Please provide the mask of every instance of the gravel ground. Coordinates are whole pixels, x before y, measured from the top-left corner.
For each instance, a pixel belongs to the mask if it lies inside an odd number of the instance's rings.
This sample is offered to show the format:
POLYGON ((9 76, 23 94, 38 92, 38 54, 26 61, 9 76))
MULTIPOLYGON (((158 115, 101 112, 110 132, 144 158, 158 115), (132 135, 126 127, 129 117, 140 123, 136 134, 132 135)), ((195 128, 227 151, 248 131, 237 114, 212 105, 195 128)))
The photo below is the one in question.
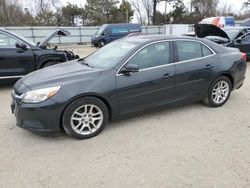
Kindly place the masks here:
MULTIPOLYGON (((250 80, 248 76, 243 87, 233 93, 229 101, 221 108, 209 108, 199 103, 182 106, 146 114, 109 124, 102 134, 92 139, 80 141, 71 138, 65 135, 54 137, 45 137, 30 133, 15 126, 15 119, 10 110, 10 98, 11 84, 0 86, 0 183, 0 188, 24 188, 33 187, 37 188, 70 187, 132 187, 209 188, 246 188, 250 187, 250 80)), ((78 49, 82 57, 94 49, 82 47, 78 49)), ((250 75, 249 68, 246 75, 250 75)))

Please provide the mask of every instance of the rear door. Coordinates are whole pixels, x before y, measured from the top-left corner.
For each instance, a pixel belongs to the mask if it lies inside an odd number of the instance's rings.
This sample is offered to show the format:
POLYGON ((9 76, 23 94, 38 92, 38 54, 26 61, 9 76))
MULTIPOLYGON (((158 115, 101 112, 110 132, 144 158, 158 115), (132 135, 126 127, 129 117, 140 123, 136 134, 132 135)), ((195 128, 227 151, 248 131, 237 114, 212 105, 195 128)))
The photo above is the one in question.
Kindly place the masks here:
POLYGON ((0 32, 0 79, 3 78, 17 78, 27 74, 35 69, 33 53, 29 46, 27 44, 27 49, 22 49, 16 48, 16 47, 15 43, 20 41, 14 37, 7 34, 3 32, 0 32))
POLYGON ((178 58, 176 63, 176 81, 175 96, 177 101, 188 99, 198 99, 203 97, 206 92, 210 82, 213 77, 213 71, 214 63, 217 62, 217 57, 213 51, 205 45, 199 42, 194 41, 182 40, 176 41, 175 45, 176 51, 176 55, 178 58))
POLYGON ((126 64, 134 64, 139 66, 139 72, 135 73, 132 73, 128 76, 119 73, 116 77, 116 82, 119 102, 120 112, 121 116, 132 112, 139 111, 165 104, 172 102, 174 98, 175 74, 175 65, 170 63, 173 61, 173 53, 172 42, 161 42, 152 44, 145 47, 135 54, 126 64))

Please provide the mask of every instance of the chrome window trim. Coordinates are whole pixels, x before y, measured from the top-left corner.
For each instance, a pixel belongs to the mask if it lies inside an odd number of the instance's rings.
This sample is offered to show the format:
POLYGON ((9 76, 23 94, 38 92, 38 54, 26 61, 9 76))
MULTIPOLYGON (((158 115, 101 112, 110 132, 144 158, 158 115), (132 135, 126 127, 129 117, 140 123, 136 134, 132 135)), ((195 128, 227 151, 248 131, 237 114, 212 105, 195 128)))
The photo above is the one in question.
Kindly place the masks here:
POLYGON ((139 70, 139 72, 146 71, 144 70, 149 70, 157 68, 162 67, 173 65, 180 64, 192 61, 203 59, 216 55, 215 51, 210 47, 206 44, 200 41, 195 40, 191 39, 165 39, 167 40, 162 40, 149 43, 145 45, 132 54, 120 67, 116 73, 116 76, 120 76, 124 74, 119 73, 123 66, 124 68, 125 64, 127 64, 132 57, 133 57, 140 51, 146 47, 150 45, 165 42, 170 42, 181 41, 192 42, 196 42, 201 44, 207 47, 212 53, 211 55, 206 56, 198 58, 191 59, 189 60, 179 61, 164 65, 157 66, 143 69, 139 70))
MULTIPOLYGON (((0 34, 3 34, 9 36, 9 37, 14 39, 25 44, 29 50, 30 48, 30 46, 25 42, 24 42, 16 37, 4 32, 0 31, 0 34)), ((18 49, 16 48, 10 48, 13 49, 18 49)), ((0 48, 0 49, 4 49, 2 48, 0 48)), ((3 46, 4 46, 4 45, 3 44, 3 46)))
POLYGON ((0 79, 8 79, 21 78, 25 76, 26 75, 21 75, 19 76, 0 76, 0 79))

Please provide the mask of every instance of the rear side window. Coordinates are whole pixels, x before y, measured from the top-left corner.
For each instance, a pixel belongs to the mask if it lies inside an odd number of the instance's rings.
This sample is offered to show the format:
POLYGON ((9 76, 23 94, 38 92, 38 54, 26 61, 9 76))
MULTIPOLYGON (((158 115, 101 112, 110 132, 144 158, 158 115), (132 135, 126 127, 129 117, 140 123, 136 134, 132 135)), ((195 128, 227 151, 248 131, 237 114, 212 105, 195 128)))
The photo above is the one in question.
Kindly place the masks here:
POLYGON ((210 49, 209 50, 206 46, 202 45, 200 46, 202 46, 203 56, 208 56, 213 54, 210 49))
POLYGON ((203 53, 202 51, 201 44, 196 42, 188 41, 178 41, 176 42, 179 59, 179 61, 182 61, 194 59, 203 57, 203 53))

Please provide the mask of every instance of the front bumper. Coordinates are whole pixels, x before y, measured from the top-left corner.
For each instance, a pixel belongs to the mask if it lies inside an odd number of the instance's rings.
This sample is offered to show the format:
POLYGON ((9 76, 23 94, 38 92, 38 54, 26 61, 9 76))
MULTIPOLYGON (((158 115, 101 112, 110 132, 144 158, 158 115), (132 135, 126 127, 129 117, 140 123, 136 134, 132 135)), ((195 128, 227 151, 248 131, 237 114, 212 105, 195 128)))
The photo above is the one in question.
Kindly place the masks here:
POLYGON ((16 97, 12 95, 11 110, 14 115, 15 115, 16 119, 16 125, 21 128, 26 129, 33 132, 43 134, 56 134, 61 132, 60 126, 60 122, 62 111, 62 106, 59 104, 50 99, 47 100, 41 103, 33 104, 27 104, 23 103, 16 97))
POLYGON ((91 39, 91 44, 95 46, 98 45, 98 40, 94 38, 95 39, 91 39))

